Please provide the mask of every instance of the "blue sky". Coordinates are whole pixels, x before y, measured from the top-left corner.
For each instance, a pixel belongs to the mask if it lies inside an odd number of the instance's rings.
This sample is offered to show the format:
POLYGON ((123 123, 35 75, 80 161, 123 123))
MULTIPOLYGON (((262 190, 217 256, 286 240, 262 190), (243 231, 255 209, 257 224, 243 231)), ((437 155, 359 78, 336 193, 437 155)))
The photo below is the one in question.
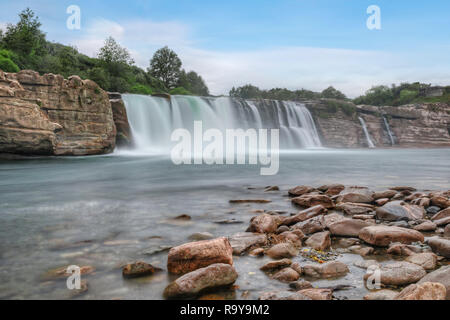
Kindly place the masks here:
POLYGON ((206 0, 131 0, 125 1, 27 0, 1 1, 0 28, 9 22, 16 22, 18 12, 28 6, 39 15, 48 39, 75 46, 81 51, 91 56, 95 55, 106 37, 111 35, 130 50, 138 65, 147 68, 149 59, 157 48, 168 45, 179 54, 186 69, 195 70, 203 76, 214 94, 226 94, 231 87, 251 83, 263 88, 280 87, 321 90, 331 84, 352 97, 361 94, 373 85, 397 83, 404 81, 421 81, 436 84, 450 84, 450 17, 450 1, 389 0, 239 0, 218 1, 206 0), (66 7, 75 4, 81 8, 81 30, 66 29, 66 7), (367 15, 366 10, 369 5, 378 5, 381 10, 381 30, 369 30, 366 26, 367 15))

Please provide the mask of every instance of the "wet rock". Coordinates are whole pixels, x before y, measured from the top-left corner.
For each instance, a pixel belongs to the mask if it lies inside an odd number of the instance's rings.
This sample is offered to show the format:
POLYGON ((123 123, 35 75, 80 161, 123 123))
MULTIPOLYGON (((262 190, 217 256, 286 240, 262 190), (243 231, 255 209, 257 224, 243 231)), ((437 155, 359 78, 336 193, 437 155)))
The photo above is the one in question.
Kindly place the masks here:
POLYGON ((413 227, 415 228, 412 228, 418 231, 427 232, 428 232, 436 230, 437 226, 436 224, 430 221, 427 221, 413 227))
POLYGON ((312 284, 308 281, 301 279, 295 282, 290 283, 289 286, 291 288, 298 291, 300 290, 312 288, 312 284))
POLYGON ((300 277, 300 275, 293 269, 289 267, 287 267, 277 272, 273 275, 273 279, 283 282, 289 283, 290 282, 298 280, 300 277))
POLYGON ((308 276, 318 278, 333 278, 340 277, 346 275, 349 271, 348 267, 344 263, 337 261, 332 261, 322 264, 307 265, 303 266, 303 273, 308 276))
POLYGON ((400 292, 395 298, 395 300, 446 300, 446 290, 445 286, 439 283, 425 282, 420 284, 412 284, 407 287, 400 292))
POLYGON ((290 230, 288 226, 284 225, 281 226, 277 228, 279 229, 276 230, 276 234, 280 234, 286 231, 289 231, 290 230))
POLYGON ((281 243, 275 245, 268 250, 267 250, 266 254, 273 259, 275 259, 290 258, 298 255, 298 250, 295 246, 290 243, 281 243))
MULTIPOLYGON (((56 268, 48 271, 43 277, 44 280, 50 280, 69 277, 72 273, 68 273, 67 271, 69 266, 64 266, 62 267, 56 268)), ((81 266, 80 269, 80 275, 87 275, 93 273, 96 269, 92 266, 81 266)))
POLYGON ((279 235, 279 240, 283 242, 289 242, 298 247, 301 247, 302 245, 302 239, 305 237, 302 231, 300 230, 296 230, 296 232, 286 231, 279 235))
POLYGON ((436 270, 430 273, 429 273, 418 282, 418 284, 421 284, 427 282, 435 282, 440 283, 446 287, 447 292, 446 299, 449 300, 450 298, 450 265, 446 265, 448 266, 443 266, 436 270))
POLYGON ((371 205, 363 203, 357 203, 344 202, 336 204, 336 210, 340 210, 349 215, 358 215, 370 213, 373 211, 374 207, 371 205))
POLYGON ((370 226, 371 224, 362 220, 354 219, 345 219, 336 222, 328 226, 328 228, 332 235, 339 236, 346 236, 351 237, 358 236, 361 229, 365 227, 370 226))
POLYGON ((180 215, 176 217, 172 218, 175 220, 182 220, 184 221, 191 220, 191 216, 187 215, 188 214, 183 214, 181 215, 180 215))
POLYGON ((238 275, 234 267, 228 264, 216 263, 203 268, 201 268, 186 274, 177 279, 166 287, 164 291, 164 296, 167 298, 186 296, 192 296, 196 295, 202 291, 208 289, 230 285, 236 281, 238 275))
POLYGON ((315 188, 308 186, 298 186, 288 190, 289 195, 297 197, 311 192, 315 191, 315 188))
POLYGON ((278 186, 269 186, 263 191, 268 192, 274 191, 278 191, 280 190, 278 186))
POLYGON ((287 267, 291 266, 292 262, 290 259, 284 258, 286 259, 283 259, 275 261, 271 261, 267 263, 260 268, 260 270, 265 271, 270 271, 287 267))
POLYGON ((371 292, 368 294, 364 296, 364 300, 394 300, 397 295, 400 294, 396 291, 385 289, 381 289, 383 290, 379 290, 371 292))
POLYGON ((389 199, 395 196, 398 193, 394 190, 384 190, 386 191, 376 192, 373 195, 373 199, 376 200, 382 199, 385 198, 389 199))
POLYGON ((405 260, 405 261, 416 264, 423 267, 426 270, 433 270, 436 268, 437 260, 437 256, 433 253, 427 252, 423 252, 425 253, 419 253, 408 256, 405 260))
POLYGON ((256 248, 258 249, 254 249, 249 252, 249 255, 252 256, 256 257, 257 256, 263 256, 264 254, 264 249, 262 248, 256 248))
POLYGON ((293 216, 284 219, 283 223, 281 224, 288 226, 301 222, 305 221, 316 216, 326 214, 327 210, 324 206, 320 205, 317 205, 301 211, 297 214, 293 216))
POLYGON ((431 215, 435 215, 437 213, 441 210, 439 207, 435 206, 429 206, 426 210, 427 214, 431 215))
POLYGON ((169 249, 167 266, 169 273, 182 274, 213 264, 220 263, 232 265, 233 261, 232 254, 233 250, 228 239, 224 237, 215 239, 188 243, 169 249))
POLYGON ((353 219, 366 220, 373 220, 375 215, 369 214, 363 214, 359 215, 353 215, 352 217, 353 219))
POLYGON ((261 295, 258 299, 259 300, 312 300, 312 299, 304 295, 297 292, 293 293, 289 291, 269 291, 271 292, 266 292, 262 294, 261 295))
MULTIPOLYGON (((450 208, 447 208, 447 209, 436 211, 438 212, 435 212, 431 219, 431 220, 436 221, 434 220, 439 220, 450 217, 450 208)), ((439 207, 435 207, 433 208, 437 208, 439 207)))
POLYGON ((355 238, 340 238, 342 239, 338 239, 336 242, 337 245, 343 248, 347 248, 361 243, 359 242, 362 240, 355 238))
POLYGON ((359 260, 361 261, 356 261, 352 264, 355 266, 363 269, 367 269, 371 266, 381 267, 378 261, 374 260, 359 260))
POLYGON ((391 243, 388 248, 387 253, 390 254, 402 256, 408 256, 413 255, 422 251, 422 249, 416 246, 399 243, 391 243))
POLYGON ((158 271, 162 271, 160 270, 162 269, 153 267, 152 265, 144 262, 139 261, 137 262, 131 263, 124 266, 122 270, 122 274, 124 278, 133 278, 151 275, 158 271))
POLYGON ((435 196, 431 198, 431 204, 440 208, 445 209, 449 207, 450 207, 450 201, 447 197, 441 196, 435 196))
POLYGON ((427 243, 435 253, 436 253, 447 258, 450 258, 450 240, 448 239, 447 239, 435 237, 427 239, 427 243))
POLYGON ((308 195, 304 195, 294 198, 291 200, 293 203, 303 207, 313 207, 318 205, 322 205, 324 207, 328 209, 334 208, 334 204, 330 197, 326 195, 314 194, 306 194, 308 195))
POLYGON ((353 187, 349 187, 342 190, 337 199, 337 202, 341 202, 362 203, 371 203, 373 200, 373 192, 372 192, 368 189, 364 187, 359 187, 355 186, 353 187))
POLYGON ((243 222, 243 221, 235 219, 224 219, 222 220, 218 220, 214 221, 214 223, 219 224, 242 224, 243 222))
POLYGON ((272 233, 276 232, 276 231, 283 220, 283 218, 277 215, 262 214, 251 219, 249 229, 248 227, 247 232, 266 233, 272 233))
POLYGON ((416 191, 416 189, 412 187, 404 186, 395 186, 397 187, 392 187, 388 189, 397 191, 401 192, 404 191, 408 191, 412 192, 416 191))
POLYGON ((450 224, 446 226, 444 230, 444 236, 446 237, 450 237, 450 224))
POLYGON ((382 198, 375 201, 375 202, 378 206, 382 206, 390 201, 388 198, 382 198))
POLYGON ((323 251, 329 248, 330 248, 331 244, 330 232, 329 231, 325 231, 323 232, 315 233, 306 240, 305 244, 310 247, 316 250, 320 250, 323 251))
POLYGON ((348 248, 350 252, 357 254, 358 254, 364 257, 369 255, 373 254, 374 250, 372 247, 363 246, 357 245, 356 245, 348 248))
POLYGON ((259 233, 242 232, 234 235, 229 238, 230 244, 233 250, 233 255, 240 255, 252 249, 267 245, 267 235, 259 233))
POLYGON ((303 268, 299 262, 294 262, 289 266, 294 270, 300 275, 304 274, 303 273, 303 268))
POLYGON ((450 216, 448 217, 437 220, 434 220, 434 223, 438 226, 445 226, 449 224, 450 224, 450 216))
POLYGON ((408 204, 402 201, 393 201, 387 203, 381 207, 376 209, 376 215, 378 219, 390 221, 407 220, 411 220, 424 219, 425 211, 423 207, 408 204))
POLYGON ((397 221, 387 224, 390 226, 394 226, 404 228, 410 228, 410 224, 407 222, 403 220, 399 221, 397 221))
POLYGON ((325 192, 326 195, 332 195, 330 196, 338 195, 341 191, 345 189, 345 186, 341 184, 330 184, 328 185, 324 185, 318 188, 319 191, 325 192))
POLYGON ((190 235, 188 239, 190 240, 199 241, 204 240, 208 240, 213 238, 213 235, 211 233, 207 232, 197 232, 199 233, 195 233, 191 235, 190 235))
POLYGON ((272 200, 262 199, 235 199, 233 200, 229 200, 229 203, 234 204, 252 203, 270 203, 271 201, 272 200))
POLYGON ((406 244, 419 241, 420 242, 424 242, 424 237, 419 231, 403 228, 391 226, 376 225, 378 226, 372 226, 366 227, 361 230, 359 234, 359 238, 369 244, 379 246, 387 246, 393 242, 398 242, 406 244))
POLYGON ((313 300, 331 300, 333 291, 330 289, 319 289, 311 288, 309 289, 304 289, 297 292, 298 293, 302 295, 306 296, 313 300))
MULTIPOLYGON (((402 261, 388 264, 378 269, 380 272, 380 283, 387 285, 404 285, 414 283, 418 281, 426 275, 426 272, 424 268, 415 264, 407 262, 402 261)), ((364 280, 367 280, 371 275, 370 271, 364 275, 364 280)))
POLYGON ((296 224, 293 227, 293 229, 297 229, 301 230, 304 234, 311 234, 317 232, 325 230, 324 219, 322 216, 317 216, 315 217, 307 220, 296 224))
POLYGON ((415 199, 412 201, 411 200, 411 204, 416 205, 423 207, 428 207, 430 204, 430 199, 425 197, 421 198, 415 199))

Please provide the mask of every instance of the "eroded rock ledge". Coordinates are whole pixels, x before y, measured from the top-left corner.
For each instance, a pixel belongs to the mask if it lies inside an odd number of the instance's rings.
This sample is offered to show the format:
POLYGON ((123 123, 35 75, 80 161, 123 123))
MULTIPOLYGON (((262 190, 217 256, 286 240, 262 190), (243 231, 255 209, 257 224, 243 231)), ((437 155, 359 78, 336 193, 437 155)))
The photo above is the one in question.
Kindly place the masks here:
POLYGON ((115 146, 116 132, 111 106, 107 93, 91 80, 83 80, 77 76, 72 76, 65 80, 61 75, 47 74, 40 76, 36 71, 24 70, 17 73, 5 73, 0 70, 0 153, 4 153, 28 155, 87 155, 102 154, 112 152, 115 146))

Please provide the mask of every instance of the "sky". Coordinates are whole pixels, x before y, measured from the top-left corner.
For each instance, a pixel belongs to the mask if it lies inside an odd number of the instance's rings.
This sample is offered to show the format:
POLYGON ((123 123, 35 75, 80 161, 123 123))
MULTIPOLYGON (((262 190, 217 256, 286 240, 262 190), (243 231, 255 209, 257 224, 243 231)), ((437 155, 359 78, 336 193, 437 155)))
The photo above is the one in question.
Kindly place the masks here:
POLYGON ((273 0, 129 0, 125 1, 75 0, 0 0, 0 28, 4 28, 7 23, 17 23, 19 11, 29 7, 37 13, 49 40, 77 47, 79 51, 90 56, 95 56, 107 36, 111 36, 130 51, 138 66, 146 69, 152 56, 157 49, 166 45, 176 51, 183 63, 183 68, 196 71, 204 78, 212 94, 227 94, 232 87, 250 83, 264 89, 279 87, 320 91, 331 85, 340 90, 350 97, 356 97, 375 85, 419 81, 436 85, 450 85, 450 1, 446 0, 273 0), (79 6, 81 14, 80 30, 72 30, 66 27, 66 22, 70 15, 66 11, 71 4, 79 6), (369 30, 366 23, 372 14, 366 11, 371 4, 380 7, 380 29, 369 30))

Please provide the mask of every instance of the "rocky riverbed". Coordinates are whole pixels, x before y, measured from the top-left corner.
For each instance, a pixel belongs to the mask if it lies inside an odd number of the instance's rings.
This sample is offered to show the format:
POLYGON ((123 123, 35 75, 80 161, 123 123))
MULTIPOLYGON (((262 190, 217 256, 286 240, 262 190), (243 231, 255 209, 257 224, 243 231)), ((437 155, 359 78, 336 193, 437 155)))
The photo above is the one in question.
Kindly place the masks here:
MULTIPOLYGON (((386 300, 450 300, 450 190, 432 191, 421 191, 405 186, 394 187, 374 192, 364 186, 345 186, 338 183, 321 186, 298 186, 285 190, 275 186, 254 189, 251 197, 229 199, 230 212, 247 211, 251 213, 247 223, 233 218, 217 221, 218 225, 235 225, 236 233, 216 237, 208 232, 193 233, 186 243, 155 247, 147 253, 148 260, 131 261, 117 266, 116 272, 122 272, 124 283, 133 282, 160 290, 161 298, 222 299, 343 300, 347 299, 386 300), (277 209, 273 203, 290 202, 297 211, 277 209), (165 265, 153 259, 155 255, 164 256, 165 265)), ((86 265, 82 269, 84 280, 82 289, 73 296, 80 297, 89 291, 89 276, 96 271, 94 267, 86 265)), ((192 223, 190 215, 181 215, 167 220, 166 223, 182 225, 192 223)), ((62 267, 49 272, 46 281, 57 281, 67 275, 62 267)), ((125 244, 112 242, 107 245, 116 246, 125 244)))

